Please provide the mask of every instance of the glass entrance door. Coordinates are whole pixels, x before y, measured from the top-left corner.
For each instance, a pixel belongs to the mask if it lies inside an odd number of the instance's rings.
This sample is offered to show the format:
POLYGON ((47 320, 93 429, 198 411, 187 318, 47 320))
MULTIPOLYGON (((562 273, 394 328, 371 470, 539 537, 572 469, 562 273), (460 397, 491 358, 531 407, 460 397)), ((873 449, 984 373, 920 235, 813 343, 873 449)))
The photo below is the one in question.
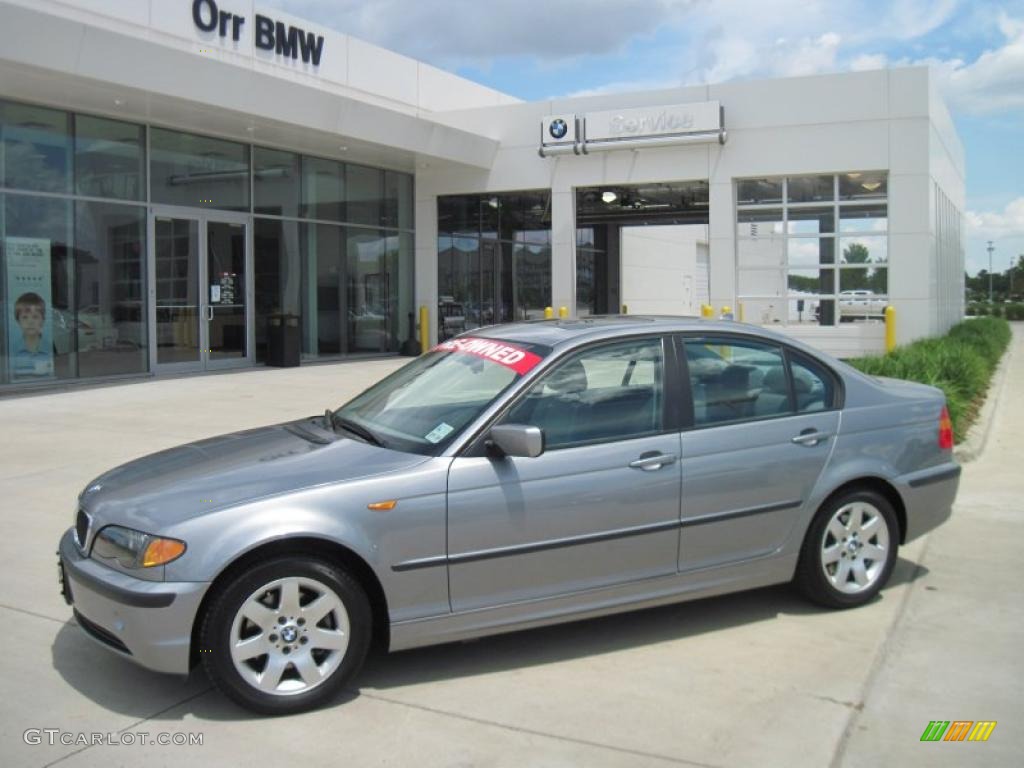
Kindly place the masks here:
POLYGON ((153 214, 152 219, 152 283, 150 287, 155 314, 151 323, 154 333, 151 342, 151 352, 158 372, 202 370, 237 366, 251 363, 249 273, 248 225, 244 219, 226 220, 206 216, 205 212, 194 216, 153 214))

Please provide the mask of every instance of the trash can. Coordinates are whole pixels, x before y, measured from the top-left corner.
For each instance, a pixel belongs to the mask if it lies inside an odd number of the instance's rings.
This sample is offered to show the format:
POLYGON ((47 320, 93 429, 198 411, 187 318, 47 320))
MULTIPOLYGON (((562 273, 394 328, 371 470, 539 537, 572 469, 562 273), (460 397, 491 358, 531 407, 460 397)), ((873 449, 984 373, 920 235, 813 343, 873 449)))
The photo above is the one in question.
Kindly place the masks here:
POLYGON ((289 314, 273 314, 269 316, 267 365, 278 367, 295 367, 300 365, 301 343, 301 334, 298 316, 289 314))

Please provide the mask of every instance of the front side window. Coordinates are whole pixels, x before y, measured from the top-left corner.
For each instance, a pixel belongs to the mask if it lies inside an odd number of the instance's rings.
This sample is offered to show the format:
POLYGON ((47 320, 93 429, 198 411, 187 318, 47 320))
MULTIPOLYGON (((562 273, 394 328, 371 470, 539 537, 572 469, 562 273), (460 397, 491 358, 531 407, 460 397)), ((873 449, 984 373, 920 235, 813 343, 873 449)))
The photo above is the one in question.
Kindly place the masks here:
POLYGON ((618 440, 630 439, 658 433, 662 428, 664 361, 661 338, 653 338, 605 345, 577 353, 558 365, 552 372, 532 386, 523 399, 506 414, 502 422, 538 426, 544 431, 546 450, 618 440))
POLYGON ((698 427, 775 417, 792 413, 784 356, 780 347, 755 341, 728 339, 702 339, 684 342, 694 409, 694 426, 698 427))
POLYGON ((461 337, 438 345, 434 350, 392 374, 335 412, 336 423, 343 430, 347 421, 357 434, 369 432, 374 441, 388 448, 427 455, 435 454, 446 446, 503 393, 537 365, 550 352, 549 348, 537 345, 523 345, 496 339, 461 337))

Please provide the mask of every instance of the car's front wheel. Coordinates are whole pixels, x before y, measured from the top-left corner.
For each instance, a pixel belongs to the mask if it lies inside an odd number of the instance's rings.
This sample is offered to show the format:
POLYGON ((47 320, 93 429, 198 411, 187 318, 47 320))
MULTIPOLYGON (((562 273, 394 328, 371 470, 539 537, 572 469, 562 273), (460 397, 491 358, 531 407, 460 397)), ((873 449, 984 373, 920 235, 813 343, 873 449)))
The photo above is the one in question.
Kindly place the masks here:
POLYGON ((241 573, 223 586, 212 602, 200 628, 200 655, 211 680, 223 693, 246 708, 263 714, 280 715, 298 712, 317 707, 332 698, 359 669, 369 648, 371 631, 371 611, 365 591, 347 572, 327 562, 295 557, 279 557, 241 573))
POLYGON ((888 500, 874 491, 863 489, 845 493, 826 502, 813 520, 803 543, 795 580, 802 593, 811 600, 827 607, 844 608, 860 606, 874 598, 888 580, 896 561, 899 539, 899 529, 892 506, 888 500))

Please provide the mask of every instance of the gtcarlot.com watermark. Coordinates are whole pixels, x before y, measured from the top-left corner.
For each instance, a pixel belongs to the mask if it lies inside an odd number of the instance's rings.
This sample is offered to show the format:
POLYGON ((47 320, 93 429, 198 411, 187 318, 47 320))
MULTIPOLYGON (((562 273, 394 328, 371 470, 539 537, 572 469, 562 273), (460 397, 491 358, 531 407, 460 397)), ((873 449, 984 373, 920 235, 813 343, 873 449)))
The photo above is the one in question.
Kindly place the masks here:
POLYGON ((157 745, 184 746, 202 746, 204 734, 188 732, 152 732, 138 731, 108 732, 75 732, 52 728, 31 728, 23 731, 23 740, 27 745, 100 746, 153 746, 157 745))

